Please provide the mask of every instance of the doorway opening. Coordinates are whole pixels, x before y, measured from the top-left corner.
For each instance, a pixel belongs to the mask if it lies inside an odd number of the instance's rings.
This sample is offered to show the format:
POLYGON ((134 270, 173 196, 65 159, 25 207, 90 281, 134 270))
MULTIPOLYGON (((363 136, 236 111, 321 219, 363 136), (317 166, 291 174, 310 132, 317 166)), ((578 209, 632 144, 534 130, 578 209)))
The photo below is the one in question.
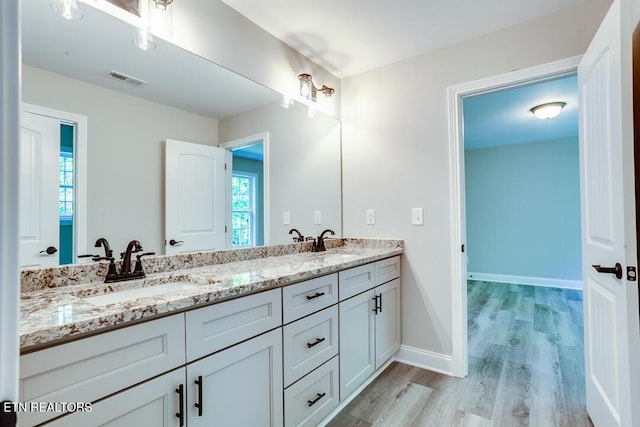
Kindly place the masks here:
POLYGON ((227 193, 227 224, 230 224, 231 230, 227 234, 227 247, 232 248, 259 246, 265 245, 269 243, 268 214, 269 197, 268 190, 268 147, 269 135, 267 131, 224 143, 219 146, 227 150, 227 193))
POLYGON ((455 376, 464 377, 468 374, 467 278, 467 263, 465 245, 467 240, 464 177, 464 135, 463 100, 466 97, 494 92, 505 89, 556 79, 576 73, 580 57, 575 57, 550 63, 451 87, 448 90, 449 110, 450 168, 451 174, 450 178, 451 210, 453 218, 451 229, 452 250, 451 254, 452 264, 452 279, 453 345, 451 371, 455 376))

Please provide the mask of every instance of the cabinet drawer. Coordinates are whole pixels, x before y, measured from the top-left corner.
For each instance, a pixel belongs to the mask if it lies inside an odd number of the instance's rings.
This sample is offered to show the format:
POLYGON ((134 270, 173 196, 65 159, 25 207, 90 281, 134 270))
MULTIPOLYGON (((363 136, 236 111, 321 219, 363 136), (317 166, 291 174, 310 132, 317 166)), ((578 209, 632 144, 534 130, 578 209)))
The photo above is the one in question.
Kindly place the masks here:
POLYGON ((338 357, 335 357, 328 362, 318 368, 292 386, 285 390, 285 427, 300 426, 315 426, 333 411, 339 403, 338 394, 338 357))
POLYGON ((374 263, 368 264, 342 271, 339 272, 339 285, 340 301, 344 300, 358 294, 368 290, 375 286, 374 279, 374 263))
MULTIPOLYGON (((180 314, 147 322, 24 355, 20 359, 20 400, 24 402, 28 401, 49 402, 91 402, 184 364, 184 314, 180 314)), ((20 414, 20 425, 27 426, 34 425, 61 414, 50 412, 25 412, 20 414)))
POLYGON ((268 291, 186 312, 186 354, 188 362, 215 352, 282 325, 281 292, 279 288, 268 291))
POLYGON ((391 258, 385 259, 375 262, 375 284, 376 286, 397 278, 400 277, 400 256, 396 256, 391 258))
POLYGON ((329 275, 320 277, 288 286, 283 288, 283 319, 285 324, 325 308, 338 302, 337 275, 336 273, 329 275))
POLYGON ((338 353, 338 307, 334 306, 285 326, 283 330, 284 352, 284 377, 285 387, 289 385, 338 353))

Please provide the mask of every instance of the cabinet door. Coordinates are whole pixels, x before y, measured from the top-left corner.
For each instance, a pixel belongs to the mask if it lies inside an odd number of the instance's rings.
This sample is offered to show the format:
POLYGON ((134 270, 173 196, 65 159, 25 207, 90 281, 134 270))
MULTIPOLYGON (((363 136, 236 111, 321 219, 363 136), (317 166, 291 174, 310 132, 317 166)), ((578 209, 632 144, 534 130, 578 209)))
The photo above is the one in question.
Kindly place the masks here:
POLYGON ((400 279, 395 279, 374 289, 375 293, 379 300, 378 305, 379 308, 375 316, 375 368, 377 369, 381 366, 394 354, 399 350, 401 338, 400 317, 400 279))
POLYGON ((181 424, 177 414, 184 414, 184 408, 180 409, 180 398, 176 390, 185 383, 185 372, 183 367, 164 375, 121 392, 91 405, 91 412, 78 411, 45 424, 49 427, 84 427, 94 425, 113 427, 148 426, 164 427, 186 425, 186 416, 181 424))
POLYGON ((348 396, 373 373, 375 369, 374 346, 374 322, 373 303, 374 291, 371 290, 341 302, 339 306, 340 324, 340 401, 344 400, 348 396))
POLYGON ((281 426, 283 422, 282 359, 282 329, 272 331, 193 363, 187 365, 187 409, 188 423, 189 427, 206 426, 281 426))

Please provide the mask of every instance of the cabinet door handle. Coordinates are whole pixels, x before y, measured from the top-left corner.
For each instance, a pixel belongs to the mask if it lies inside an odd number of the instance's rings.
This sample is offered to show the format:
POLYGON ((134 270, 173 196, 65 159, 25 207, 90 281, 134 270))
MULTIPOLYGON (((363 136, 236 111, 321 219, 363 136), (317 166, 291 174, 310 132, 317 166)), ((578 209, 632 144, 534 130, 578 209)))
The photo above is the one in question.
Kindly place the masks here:
POLYGON ((374 301, 374 308, 372 311, 376 314, 381 313, 382 311, 382 295, 375 295, 374 298, 372 298, 374 301))
POLYGON ((198 376, 198 380, 195 380, 195 384, 198 385, 198 400, 194 405, 198 410, 198 416, 202 416, 203 412, 203 380, 202 376, 198 376))
POLYGON ((325 338, 317 338, 316 341, 315 341, 311 343, 307 343, 307 347, 310 348, 314 347, 315 346, 324 341, 325 341, 325 338))
POLYGON ((325 393, 317 393, 316 398, 312 400, 308 400, 308 406, 310 407, 317 403, 320 400, 327 394, 325 393))
POLYGON ((175 392, 178 393, 179 399, 179 411, 175 414, 177 418, 178 418, 180 423, 179 424, 180 427, 184 427, 184 415, 183 411, 184 401, 184 385, 180 384, 176 390, 175 388, 175 392))
POLYGON ((308 295, 306 296, 307 300, 311 300, 319 297, 325 295, 325 292, 316 292, 315 295, 308 295))

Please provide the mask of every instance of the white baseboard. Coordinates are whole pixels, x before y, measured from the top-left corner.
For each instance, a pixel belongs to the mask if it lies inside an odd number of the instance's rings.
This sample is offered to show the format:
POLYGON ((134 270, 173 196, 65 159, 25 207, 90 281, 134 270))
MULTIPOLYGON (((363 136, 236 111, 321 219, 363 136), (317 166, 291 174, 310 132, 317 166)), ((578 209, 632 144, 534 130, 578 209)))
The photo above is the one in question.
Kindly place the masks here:
POLYGON ((467 272, 467 279, 505 283, 509 283, 548 287, 583 290, 582 281, 574 280, 533 277, 521 276, 503 275, 499 274, 481 273, 467 272))
POLYGON ((451 376, 454 376, 453 371, 453 360, 452 356, 437 353, 425 350, 404 345, 402 345, 394 357, 394 360, 410 365, 436 372, 451 376))

